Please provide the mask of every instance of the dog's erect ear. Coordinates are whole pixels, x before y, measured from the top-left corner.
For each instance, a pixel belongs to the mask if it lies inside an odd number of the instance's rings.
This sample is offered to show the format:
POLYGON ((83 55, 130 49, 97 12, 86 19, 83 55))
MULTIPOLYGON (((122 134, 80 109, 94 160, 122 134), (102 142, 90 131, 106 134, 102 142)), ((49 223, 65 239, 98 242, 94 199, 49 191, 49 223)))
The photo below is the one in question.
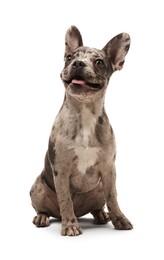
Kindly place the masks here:
POLYGON ((83 46, 82 36, 81 35, 79 31, 76 26, 71 26, 67 31, 65 37, 65 55, 66 57, 69 53, 70 54, 78 48, 78 47, 83 46))
POLYGON ((103 50, 109 58, 111 62, 113 70, 114 71, 123 69, 122 68, 124 63, 125 57, 129 49, 130 45, 130 36, 126 33, 121 33, 113 38, 107 43, 103 49, 103 50))

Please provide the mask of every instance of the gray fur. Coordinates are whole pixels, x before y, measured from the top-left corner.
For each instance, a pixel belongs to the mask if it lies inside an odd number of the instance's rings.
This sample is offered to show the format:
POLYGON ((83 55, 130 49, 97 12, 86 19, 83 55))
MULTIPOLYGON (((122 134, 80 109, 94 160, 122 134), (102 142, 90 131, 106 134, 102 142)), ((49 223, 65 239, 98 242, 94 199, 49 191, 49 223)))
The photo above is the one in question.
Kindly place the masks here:
POLYGON ((105 93, 110 77, 115 70, 120 70, 123 66, 126 53, 127 54, 130 44, 130 37, 127 33, 120 34, 107 43, 104 48, 100 50, 83 46, 82 38, 78 29, 74 25, 67 30, 65 41, 65 66, 61 73, 61 78, 65 87, 65 98, 62 107, 55 120, 50 136, 48 148, 45 159, 45 166, 40 176, 37 178, 30 191, 32 204, 38 214, 33 221, 36 226, 45 226, 49 225, 49 217, 61 218, 62 222, 62 227, 61 234, 71 236, 80 235, 82 231, 78 223, 77 218, 91 212, 97 224, 106 224, 110 219, 116 229, 133 229, 130 221, 124 216, 119 207, 117 200, 115 182, 116 177, 115 166, 116 149, 115 144, 115 137, 104 108, 104 99, 105 93), (109 211, 107 214, 104 210, 105 203, 109 211))

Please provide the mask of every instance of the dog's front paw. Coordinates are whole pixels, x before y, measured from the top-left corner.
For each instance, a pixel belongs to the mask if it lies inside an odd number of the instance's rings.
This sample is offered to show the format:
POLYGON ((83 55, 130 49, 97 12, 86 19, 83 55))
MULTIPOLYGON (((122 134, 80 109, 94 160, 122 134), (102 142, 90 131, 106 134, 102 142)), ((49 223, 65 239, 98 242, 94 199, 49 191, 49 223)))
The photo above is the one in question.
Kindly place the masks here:
POLYGON ((50 222, 49 221, 49 217, 47 215, 43 214, 36 214, 38 215, 34 217, 33 222, 37 227, 44 227, 49 226, 50 222))
POLYGON ((61 235, 66 236, 66 235, 69 236, 76 236, 82 234, 82 230, 79 225, 77 221, 75 219, 71 220, 65 219, 67 220, 63 220, 62 222, 62 226, 61 235))
POLYGON ((112 219, 112 222, 115 228, 115 229, 120 230, 129 230, 133 229, 133 226, 128 219, 124 216, 120 216, 118 217, 114 217, 116 218, 112 219))

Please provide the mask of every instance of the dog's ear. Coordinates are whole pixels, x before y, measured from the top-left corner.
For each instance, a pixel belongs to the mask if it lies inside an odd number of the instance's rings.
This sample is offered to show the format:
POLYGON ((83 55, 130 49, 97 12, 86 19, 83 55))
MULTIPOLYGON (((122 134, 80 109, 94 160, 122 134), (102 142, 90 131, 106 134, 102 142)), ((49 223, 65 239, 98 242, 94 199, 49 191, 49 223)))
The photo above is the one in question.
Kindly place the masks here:
POLYGON ((83 44, 82 37, 80 31, 76 28, 78 27, 72 26, 67 30, 65 37, 65 55, 66 57, 69 53, 70 54, 78 48, 78 47, 83 46, 83 44))
POLYGON ((103 49, 103 50, 109 58, 111 62, 113 70, 114 71, 123 69, 122 68, 124 63, 125 57, 129 49, 130 45, 130 36, 126 33, 121 33, 113 38, 107 43, 103 49))

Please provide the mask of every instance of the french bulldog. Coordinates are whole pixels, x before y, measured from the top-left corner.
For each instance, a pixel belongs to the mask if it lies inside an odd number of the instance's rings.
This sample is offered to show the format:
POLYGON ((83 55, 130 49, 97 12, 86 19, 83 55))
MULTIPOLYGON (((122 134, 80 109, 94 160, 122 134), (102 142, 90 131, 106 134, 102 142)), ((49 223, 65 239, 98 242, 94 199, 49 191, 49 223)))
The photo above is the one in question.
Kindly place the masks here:
POLYGON ((122 69, 126 55, 130 46, 130 36, 126 33, 121 33, 110 40, 101 50, 84 46, 80 31, 75 26, 71 26, 66 32, 65 41, 65 65, 61 73, 61 79, 65 88, 65 96, 63 104, 54 122, 50 136, 43 171, 37 178, 32 187, 30 193, 32 204, 37 214, 34 218, 33 223, 38 227, 44 227, 50 224, 50 217, 59 218, 62 224, 61 235, 76 236, 83 232, 78 222, 78 218, 90 212, 93 216, 96 224, 106 224, 109 220, 117 230, 129 230, 134 227, 121 211, 117 201, 116 186, 116 171, 115 167, 116 149, 114 133, 107 116, 104 106, 105 93, 111 76, 116 70, 122 69), (108 208, 108 212, 105 212, 104 207, 108 208))

